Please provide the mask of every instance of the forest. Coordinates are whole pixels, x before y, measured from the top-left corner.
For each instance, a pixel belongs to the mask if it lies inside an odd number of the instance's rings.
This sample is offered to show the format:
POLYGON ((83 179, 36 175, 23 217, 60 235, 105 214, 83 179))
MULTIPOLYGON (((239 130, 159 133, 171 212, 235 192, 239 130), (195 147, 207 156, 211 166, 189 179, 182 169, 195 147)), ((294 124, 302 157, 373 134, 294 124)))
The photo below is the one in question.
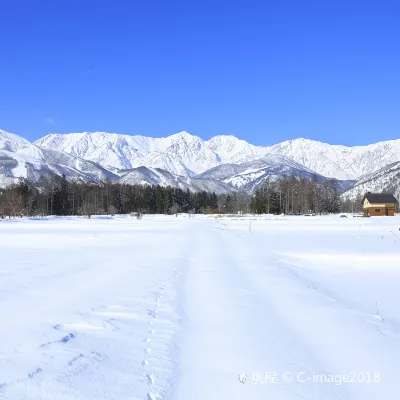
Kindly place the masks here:
POLYGON ((237 191, 230 194, 218 195, 214 193, 185 191, 178 188, 143 185, 130 185, 108 182, 97 183, 69 182, 64 175, 51 178, 43 178, 34 183, 22 178, 17 183, 0 190, 0 217, 59 215, 57 216, 78 215, 87 216, 105 214, 125 214, 133 212, 145 214, 174 214, 178 213, 213 214, 219 213, 228 214, 246 213, 265 214, 303 214, 307 213, 320 214, 360 211, 360 199, 353 202, 347 201, 343 203, 335 181, 319 182, 289 177, 268 181, 252 195, 237 191))

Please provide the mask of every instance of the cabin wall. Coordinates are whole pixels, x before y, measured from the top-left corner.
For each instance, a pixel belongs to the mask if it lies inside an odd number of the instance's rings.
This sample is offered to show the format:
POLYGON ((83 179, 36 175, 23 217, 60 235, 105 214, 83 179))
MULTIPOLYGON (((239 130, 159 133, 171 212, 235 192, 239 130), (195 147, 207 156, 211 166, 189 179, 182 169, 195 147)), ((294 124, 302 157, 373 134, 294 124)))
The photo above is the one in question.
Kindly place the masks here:
POLYGON ((395 214, 395 209, 394 207, 390 207, 380 206, 378 205, 376 206, 364 208, 364 215, 367 216, 367 215, 374 216, 394 216, 395 214))
POLYGON ((373 207, 368 207, 368 209, 369 215, 374 216, 385 216, 386 214, 386 207, 384 206, 371 206, 373 207))

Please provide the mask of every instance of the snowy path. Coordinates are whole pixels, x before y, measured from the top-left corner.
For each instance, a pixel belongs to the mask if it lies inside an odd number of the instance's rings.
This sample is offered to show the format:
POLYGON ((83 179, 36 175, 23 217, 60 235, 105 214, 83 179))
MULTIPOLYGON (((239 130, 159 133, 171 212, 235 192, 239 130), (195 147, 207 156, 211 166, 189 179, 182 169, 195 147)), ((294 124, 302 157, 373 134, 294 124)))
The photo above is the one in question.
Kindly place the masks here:
POLYGON ((141 221, 124 218, 88 220, 75 218, 65 219, 0 221, 0 399, 169 399, 173 400, 238 399, 360 399, 395 398, 400 367, 400 328, 398 284, 399 280, 400 235, 396 233, 398 218, 359 222, 324 218, 312 220, 266 221, 244 221, 165 217, 146 217, 141 221), (337 384, 347 375, 350 382, 337 384))
POLYGON ((399 337, 395 331, 395 340, 389 344, 377 330, 381 322, 372 315, 364 314, 348 307, 319 288, 306 278, 301 276, 287 263, 276 258, 273 247, 265 243, 254 243, 254 236, 246 234, 246 229, 236 232, 220 224, 214 227, 208 225, 197 230, 196 249, 193 254, 193 263, 187 278, 185 302, 190 321, 183 347, 182 367, 183 375, 180 381, 177 399, 192 399, 262 399, 266 397, 280 399, 343 399, 377 399, 380 395, 393 393, 396 380, 394 371, 400 372, 397 360, 399 354, 390 349, 399 349, 399 337), (350 375, 351 380, 361 380, 366 378, 351 376, 359 373, 370 374, 373 382, 375 371, 388 378, 386 384, 378 383, 321 384, 311 382, 313 375, 350 375), (234 385, 240 374, 246 374, 248 383, 234 385))

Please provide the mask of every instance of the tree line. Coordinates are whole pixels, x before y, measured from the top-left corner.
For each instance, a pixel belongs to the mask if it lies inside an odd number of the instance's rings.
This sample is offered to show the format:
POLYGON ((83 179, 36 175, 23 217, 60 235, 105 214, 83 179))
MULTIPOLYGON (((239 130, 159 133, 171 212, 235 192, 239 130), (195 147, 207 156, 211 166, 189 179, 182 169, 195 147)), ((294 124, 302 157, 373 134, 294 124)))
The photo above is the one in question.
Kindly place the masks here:
POLYGON ((64 175, 60 177, 41 178, 36 184, 21 178, 18 183, 0 190, 0 217, 50 215, 68 216, 73 215, 120 214, 135 212, 144 214, 207 213, 221 213, 228 214, 241 212, 245 213, 272 214, 336 213, 342 211, 360 211, 360 201, 341 201, 336 181, 320 182, 292 177, 285 177, 278 180, 269 180, 251 196, 244 193, 236 193, 221 195, 205 192, 193 192, 177 188, 143 185, 132 185, 108 182, 99 183, 69 182, 64 175))
POLYGON ((99 183, 68 182, 65 176, 50 178, 41 178, 38 182, 33 183, 25 179, 20 179, 18 183, 0 190, 0 217, 51 215, 65 216, 72 215, 84 215, 89 216, 98 214, 124 214, 134 212, 145 214, 174 214, 179 212, 190 213, 234 213, 238 211, 239 207, 244 208, 248 201, 247 197, 236 193, 224 195, 220 195, 203 191, 195 193, 177 188, 143 185, 131 185, 107 182, 99 183))
POLYGON ((304 178, 286 177, 280 178, 282 179, 266 181, 261 188, 257 190, 251 200, 251 212, 261 214, 265 213, 270 214, 302 214, 311 213, 316 214, 337 213, 342 210, 342 204, 337 183, 335 180, 330 180, 321 182, 304 178))

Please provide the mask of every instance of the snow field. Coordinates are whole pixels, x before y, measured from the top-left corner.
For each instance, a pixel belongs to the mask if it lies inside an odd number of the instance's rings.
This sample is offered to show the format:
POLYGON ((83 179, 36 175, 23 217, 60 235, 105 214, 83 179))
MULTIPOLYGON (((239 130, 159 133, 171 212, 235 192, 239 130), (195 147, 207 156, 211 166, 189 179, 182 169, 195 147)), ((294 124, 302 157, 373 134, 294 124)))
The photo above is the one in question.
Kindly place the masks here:
POLYGON ((0 221, 0 399, 173 399, 177 400, 232 399, 361 399, 396 398, 399 373, 400 328, 398 284, 400 276, 400 218, 284 217, 231 218, 191 217, 183 216, 146 216, 141 220, 125 217, 18 219, 0 221), (329 376, 342 377, 346 375, 354 379, 351 383, 329 381, 329 376), (315 375, 327 376, 328 382, 313 382, 315 375))

